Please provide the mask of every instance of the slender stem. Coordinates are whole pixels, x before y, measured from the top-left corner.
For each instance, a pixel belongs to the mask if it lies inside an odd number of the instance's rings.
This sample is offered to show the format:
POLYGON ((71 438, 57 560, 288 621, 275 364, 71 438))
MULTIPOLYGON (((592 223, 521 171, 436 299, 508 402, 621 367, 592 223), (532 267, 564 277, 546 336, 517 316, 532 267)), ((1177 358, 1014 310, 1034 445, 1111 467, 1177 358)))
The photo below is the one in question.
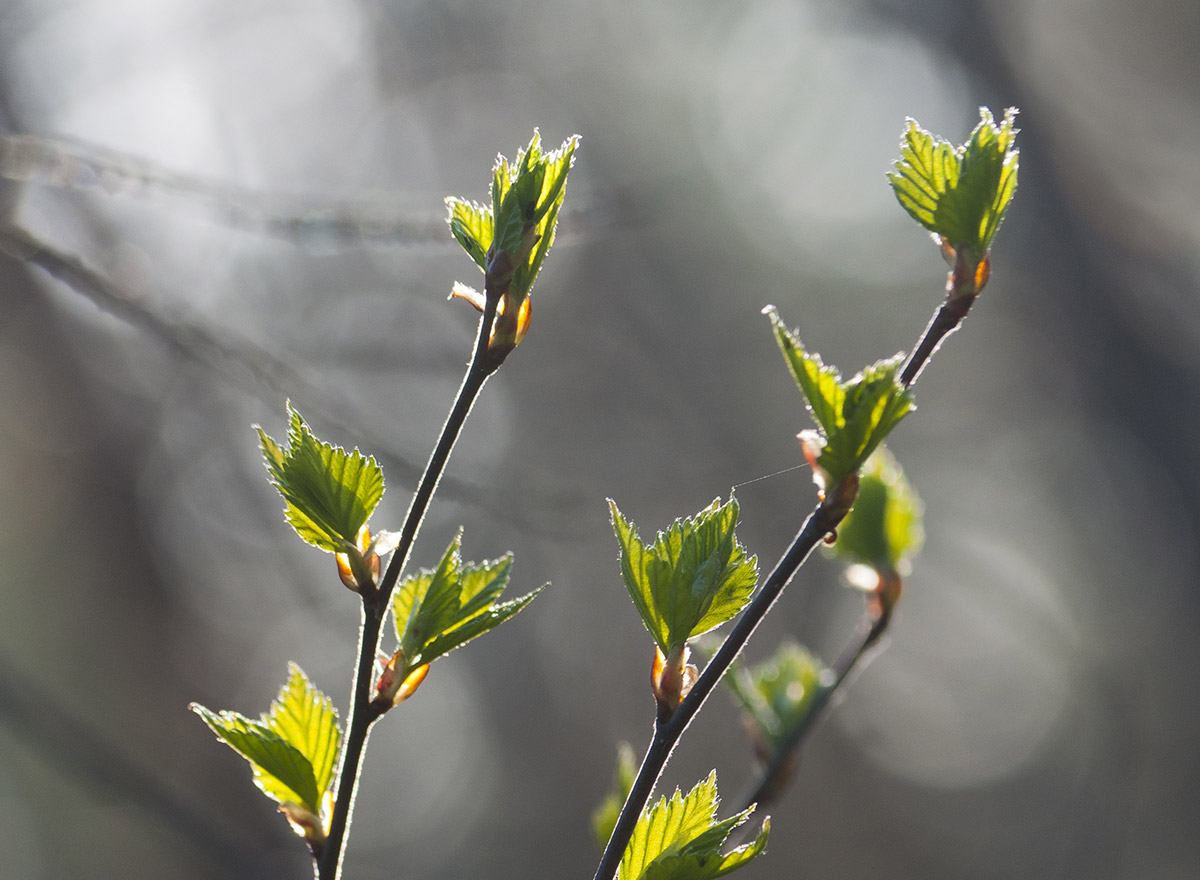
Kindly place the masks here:
POLYGON ((851 640, 843 649, 831 668, 832 678, 829 683, 816 691, 807 713, 775 751, 762 772, 756 785, 741 801, 743 810, 754 804, 761 807, 774 800, 786 782, 786 778, 794 767, 794 755, 804 739, 822 717, 832 697, 867 652, 879 639, 887 625, 888 618, 873 619, 870 614, 864 613, 851 640))
POLYGON ((990 269, 987 255, 978 263, 972 264, 961 249, 954 257, 954 265, 948 274, 946 286, 947 295, 942 305, 934 314, 901 372, 900 383, 906 387, 914 384, 924 367, 946 337, 961 325, 987 279, 990 269))
POLYGON ((343 855, 359 778, 359 772, 370 728, 381 714, 371 708, 371 686, 382 628, 393 589, 407 563, 428 507, 452 450, 477 396, 487 379, 499 365, 488 358, 488 342, 499 299, 489 296, 480 323, 472 358, 449 414, 407 511, 397 546, 376 592, 364 595, 358 662, 353 688, 351 717, 339 767, 336 796, 328 835, 315 866, 317 880, 337 880, 340 876, 343 855))
MULTIPOLYGON (((810 514, 786 552, 766 579, 761 590, 746 608, 691 690, 670 718, 656 725, 654 735, 597 869, 594 880, 613 880, 636 824, 675 746, 691 720, 728 669, 799 567, 823 538, 835 529, 847 510, 822 503, 810 514)), ((907 387, 915 383, 925 365, 945 337, 961 324, 982 286, 960 255, 948 277, 946 299, 928 324, 902 371, 900 382, 907 387)), ((857 660, 878 637, 879 633, 869 631, 862 644, 838 660, 846 664, 838 682, 847 674, 857 660)))
POLYGON ((907 387, 914 384, 928 361, 940 346, 943 340, 959 326, 970 306, 969 302, 947 298, 931 319, 913 352, 905 364, 901 373, 900 383, 907 387))
POLYGON ((639 817, 672 751, 691 721, 775 602, 798 568, 820 542, 836 525, 827 508, 821 504, 809 515, 788 549, 764 582, 762 588, 746 608, 719 649, 675 712, 664 722, 657 725, 650 745, 603 855, 594 880, 613 880, 639 817))

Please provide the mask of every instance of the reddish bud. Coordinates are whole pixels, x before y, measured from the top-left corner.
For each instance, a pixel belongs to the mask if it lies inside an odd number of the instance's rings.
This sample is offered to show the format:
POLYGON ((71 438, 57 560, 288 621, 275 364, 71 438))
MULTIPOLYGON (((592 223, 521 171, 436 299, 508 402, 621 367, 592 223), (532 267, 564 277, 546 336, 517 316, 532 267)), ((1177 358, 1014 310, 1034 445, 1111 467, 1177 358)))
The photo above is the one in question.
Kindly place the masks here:
POLYGON ((684 643, 674 647, 668 656, 664 656, 660 648, 656 645, 655 656, 652 666, 652 690, 660 709, 660 719, 669 718, 694 685, 698 677, 698 668, 689 662, 690 648, 684 643))
POLYGON ((281 802, 278 809, 285 817, 294 832, 308 843, 310 849, 314 856, 318 856, 326 840, 328 830, 320 818, 304 806, 291 802, 281 802))
POLYGON ((380 559, 373 546, 370 530, 365 525, 360 531, 356 549, 342 553, 338 553, 335 557, 339 576, 345 586, 355 592, 363 593, 364 588, 373 588, 377 583, 380 571, 380 559))
POLYGON ((411 697, 417 690, 428 674, 429 664, 424 664, 414 669, 409 669, 401 651, 397 650, 384 666, 376 685, 376 696, 373 702, 385 704, 387 708, 397 705, 411 697))

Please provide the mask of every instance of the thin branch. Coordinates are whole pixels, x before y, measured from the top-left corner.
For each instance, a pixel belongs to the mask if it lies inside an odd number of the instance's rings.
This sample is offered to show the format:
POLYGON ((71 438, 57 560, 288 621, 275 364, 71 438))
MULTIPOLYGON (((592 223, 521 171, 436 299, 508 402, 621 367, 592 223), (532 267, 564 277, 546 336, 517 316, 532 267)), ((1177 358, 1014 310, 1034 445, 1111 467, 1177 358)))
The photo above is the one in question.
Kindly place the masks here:
POLYGON ((816 691, 807 713, 775 751, 761 772, 757 782, 741 800, 743 810, 756 804, 761 808, 774 801, 786 784, 795 767, 795 754, 804 740, 822 718, 834 695, 886 630, 888 618, 875 619, 868 613, 864 613, 851 640, 844 648, 830 669, 832 676, 831 680, 816 691))
POLYGON ((67 711, 62 700, 54 699, 45 688, 4 657, 0 656, 0 721, 61 771, 73 785, 89 788, 105 799, 117 798, 134 805, 188 841, 227 877, 256 877, 264 862, 263 855, 244 835, 214 821, 214 813, 197 808, 153 773, 108 739, 87 720, 67 711))
POLYGON ((338 772, 337 791, 329 833, 316 864, 317 880, 337 880, 340 876, 343 855, 360 774, 362 758, 371 726, 381 715, 371 708, 371 686, 383 623, 394 587, 408 561, 426 512, 463 425, 483 385, 497 366, 488 360, 488 342, 499 298, 489 296, 480 323, 473 356, 434 450, 419 483, 405 518, 397 546, 376 592, 363 597, 363 624, 360 631, 359 658, 353 690, 351 718, 338 772))
MULTIPOLYGON (((15 181, 86 192, 100 191, 104 194, 163 197, 199 205, 230 227, 264 234, 297 246, 326 251, 370 245, 389 247, 451 247, 453 240, 448 234, 444 216, 396 211, 397 197, 384 194, 368 198, 344 198, 315 195, 290 195, 268 192, 178 171, 140 157, 84 141, 12 133, 0 139, 0 177, 15 181)), ((627 198, 610 198, 561 214, 562 219, 589 213, 588 229, 628 228, 633 211, 627 198)), ((572 237, 568 227, 564 237, 572 237)))
MULTIPOLYGON (((764 582, 761 589, 739 617, 734 626, 693 687, 670 718, 656 724, 652 740, 598 866, 594 880, 613 880, 638 820, 675 746, 693 717, 727 671, 795 573, 821 541, 837 527, 847 509, 821 503, 807 518, 788 549, 764 582)), ((965 257, 959 254, 948 278, 946 300, 927 326, 902 372, 900 382, 907 387, 912 385, 943 339, 961 324, 987 277, 986 255, 981 273, 968 268, 965 257)), ((878 636, 868 634, 869 638, 857 649, 845 656, 843 677, 878 636)))
POLYGON ((951 250, 948 255, 954 261, 946 283, 946 299, 931 319, 902 370, 899 382, 906 387, 913 385, 928 362, 947 336, 954 332, 962 323, 986 281, 990 270, 989 258, 986 254, 977 266, 971 266, 964 252, 955 253, 951 250))
POLYGON ((672 751, 691 721, 780 595, 799 567, 836 524, 830 522, 829 509, 820 504, 807 518, 791 545, 765 580, 761 589, 739 617, 731 631, 685 698, 669 719, 656 725, 652 740, 595 874, 595 880, 611 880, 615 875, 639 817, 672 751))
MULTIPOLYGON (((330 405, 322 402, 324 395, 287 364, 245 339, 235 339, 230 331, 222 329, 220 337, 202 325, 175 320, 163 314, 143 299, 132 296, 76 256, 59 250, 19 227, 0 224, 0 252, 43 270, 103 310, 155 338, 176 354, 200 365, 273 408, 284 397, 299 401, 310 418, 336 423, 346 430, 350 443, 375 451, 388 469, 389 479, 409 488, 416 486, 422 470, 417 464, 389 448, 389 442, 363 428, 356 420, 337 416, 330 405)), ((444 478, 442 488, 449 497, 487 507, 483 487, 454 477, 444 478)), ((494 510, 497 515, 513 517, 512 511, 494 510)))

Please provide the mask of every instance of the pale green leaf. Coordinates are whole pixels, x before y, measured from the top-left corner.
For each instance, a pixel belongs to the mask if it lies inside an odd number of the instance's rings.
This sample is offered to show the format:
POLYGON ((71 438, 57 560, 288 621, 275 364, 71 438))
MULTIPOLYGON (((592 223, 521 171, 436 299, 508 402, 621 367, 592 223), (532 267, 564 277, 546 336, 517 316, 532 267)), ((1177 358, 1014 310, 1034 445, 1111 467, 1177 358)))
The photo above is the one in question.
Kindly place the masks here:
POLYGON ((718 802, 715 770, 707 779, 699 783, 685 796, 677 789, 670 799, 662 798, 642 814, 628 844, 618 871, 618 880, 707 880, 730 872, 762 852, 766 844, 769 827, 767 821, 754 842, 723 855, 720 851, 731 831, 746 821, 753 808, 719 822, 715 819, 718 802))
POLYGON ((289 422, 288 448, 284 450, 259 427, 258 432, 266 466, 273 482, 285 500, 287 520, 303 540, 326 551, 338 553, 354 546, 360 532, 383 495, 384 485, 382 470, 373 458, 322 442, 311 433, 301 416, 288 404, 289 422))
POLYGON ((942 237, 955 250, 965 246, 979 259, 987 253, 1015 192, 1020 152, 1015 147, 1015 109, 1010 108, 998 126, 987 107, 980 109, 981 120, 966 143, 956 147, 920 128, 914 120, 908 120, 901 144, 901 156, 888 178, 899 202, 918 223, 942 237))
POLYGON ((540 589, 506 602, 497 601, 508 583, 512 562, 511 553, 492 561, 464 564, 461 558, 461 531, 451 543, 437 568, 422 570, 407 578, 396 589, 392 602, 392 611, 398 639, 408 670, 429 663, 494 628, 520 611, 536 596, 540 589))
POLYGON ((493 238, 493 224, 492 209, 487 206, 449 196, 445 201, 449 212, 448 220, 452 234, 472 259, 482 270, 486 269, 486 255, 493 238))
POLYGON ((885 447, 880 447, 869 458, 860 477, 858 496, 850 512, 838 527, 838 541, 829 549, 832 554, 849 563, 869 565, 878 571, 892 571, 904 574, 910 560, 919 551, 923 541, 922 504, 896 460, 885 447))
POLYGON ((754 723, 753 728, 756 738, 765 748, 766 753, 772 753, 784 744, 792 730, 807 718, 816 696, 824 687, 825 668, 823 663, 790 638, 768 660, 753 666, 736 664, 723 679, 754 723))
POLYGON ((566 181, 579 141, 578 135, 570 137, 556 150, 549 152, 543 150, 537 131, 529 143, 512 162, 499 155, 492 171, 491 207, 455 198, 448 199, 452 232, 475 262, 487 273, 489 251, 495 259, 503 255, 511 266, 513 274, 509 281, 507 310, 514 314, 530 291, 554 239, 559 209, 563 201, 566 181))
POLYGON ((341 734, 337 721, 337 714, 328 698, 312 686, 298 666, 289 663, 289 678, 267 712, 256 721, 235 712, 222 711, 217 714, 197 704, 190 706, 223 741, 244 757, 251 764, 255 782, 264 793, 281 803, 290 802, 303 806, 315 815, 320 815, 322 798, 331 785, 340 747, 341 734))
POLYGON ((871 453, 914 407, 911 391, 900 384, 898 379, 903 360, 902 354, 875 363, 848 380, 843 380, 836 368, 825 366, 817 354, 806 351, 795 331, 789 330, 772 306, 763 310, 771 321, 775 337, 796 382, 806 399, 808 408, 820 430, 821 449, 816 462, 833 485, 859 469, 871 453))
POLYGON ((773 307, 764 310, 772 324, 774 335, 794 378, 805 397, 807 406, 815 421, 823 430, 827 436, 837 430, 841 424, 840 414, 845 395, 840 374, 836 368, 824 365, 819 355, 807 352, 794 332, 789 330, 773 307))
POLYGON ((843 384, 844 395, 839 428, 826 436, 827 443, 819 458, 820 465, 836 479, 858 470, 874 450, 914 406, 911 392, 896 381, 905 357, 900 354, 867 367, 843 384))
POLYGON ((306 757, 310 763, 318 791, 323 794, 331 785, 340 749, 341 733, 338 724, 338 716, 331 700, 312 685, 298 665, 291 663, 289 667, 289 678, 268 711, 265 721, 274 731, 306 757))
POLYGON ((290 802, 302 805, 314 813, 318 813, 320 796, 311 764, 305 756, 264 722, 251 720, 235 712, 222 711, 217 714, 196 703, 190 707, 202 718, 220 739, 244 757, 251 765, 256 785, 268 796, 280 803, 290 802))
POLYGON ((647 547, 632 524, 624 518, 614 502, 609 501, 613 527, 619 543, 622 575, 630 596, 644 624, 665 655, 673 648, 732 619, 748 602, 757 583, 757 558, 749 557, 735 535, 739 509, 735 498, 722 505, 717 500, 693 517, 677 521, 647 547))
POLYGON ((532 213, 536 236, 531 253, 516 268, 513 279, 513 286, 519 298, 523 298, 533 286, 556 235, 558 213, 565 197, 565 186, 568 173, 573 164, 575 151, 579 142, 578 135, 565 140, 558 150, 542 155, 540 160, 544 169, 540 179, 540 191, 537 195, 532 213))

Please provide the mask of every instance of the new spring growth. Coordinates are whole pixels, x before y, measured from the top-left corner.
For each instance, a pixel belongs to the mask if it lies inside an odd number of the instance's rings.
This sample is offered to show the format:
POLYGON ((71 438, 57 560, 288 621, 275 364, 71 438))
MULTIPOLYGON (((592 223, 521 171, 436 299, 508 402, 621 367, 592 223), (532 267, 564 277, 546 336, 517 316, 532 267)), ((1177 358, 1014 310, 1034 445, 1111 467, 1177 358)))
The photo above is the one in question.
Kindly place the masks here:
POLYGON ((799 435, 805 457, 812 467, 825 518, 833 530, 853 504, 858 490, 858 471, 869 456, 905 415, 914 409, 912 394, 896 380, 903 354, 876 362, 845 381, 836 367, 825 365, 818 354, 805 350, 796 331, 788 329, 772 305, 763 310, 771 321, 776 340, 817 427, 799 435))
POLYGON ((868 461, 861 476, 858 500, 839 528, 839 538, 831 554, 850 565, 846 575, 847 581, 867 595, 867 610, 872 626, 872 642, 886 628, 902 592, 903 578, 909 572, 911 559, 918 553, 923 542, 922 503, 887 447, 879 447, 868 461))
POLYGON ((989 250, 1017 187, 1019 151, 1015 146, 1017 109, 1009 107, 998 125, 987 108, 980 108, 980 121, 964 144, 956 146, 922 129, 915 120, 909 119, 901 143, 901 156, 887 177, 899 202, 913 218, 932 233, 951 267, 948 283, 948 300, 974 300, 990 276, 989 250))
POLYGON ((686 643, 679 643, 671 651, 669 655, 664 655, 661 649, 656 645, 651 674, 652 692, 658 706, 658 716, 661 721, 669 719, 695 683, 699 674, 697 667, 689 662, 691 653, 690 648, 686 643))
POLYGON ((455 282, 450 296, 466 300, 483 313, 491 303, 495 308, 495 321, 490 330, 488 352, 491 368, 497 368, 526 335, 531 319, 530 291, 554 239, 558 213, 565 195, 565 184, 580 137, 569 137, 556 151, 544 152, 537 131, 512 163, 500 155, 493 169, 490 206, 453 197, 446 199, 452 235, 484 273, 485 287, 483 294, 464 284, 455 282))
POLYGON ((376 695, 372 702, 375 712, 380 715, 414 695, 428 673, 430 663, 425 663, 411 669, 405 661, 403 651, 399 649, 382 664, 376 685, 376 695))
POLYGON ((735 617, 749 601, 757 582, 757 558, 748 556, 735 534, 739 508, 733 497, 722 505, 718 499, 693 517, 677 520, 650 545, 643 541, 632 522, 625 518, 612 500, 609 504, 613 527, 620 546, 620 564, 627 591, 656 646, 651 681, 661 720, 671 716, 696 679, 696 668, 689 663, 689 641, 735 617))
POLYGON ((288 403, 289 427, 285 449, 260 428, 256 428, 268 473, 284 500, 287 521, 305 542, 335 555, 339 577, 345 586, 365 595, 374 589, 379 572, 379 557, 395 547, 395 535, 383 532, 373 540, 367 522, 384 493, 383 473, 375 459, 364 455, 356 449, 351 451, 320 441, 309 429, 303 417, 288 403))
POLYGON ((315 688, 298 666, 290 663, 288 678, 270 708, 256 720, 228 710, 216 712, 194 703, 190 706, 220 739, 241 755, 250 764, 255 784, 269 797, 275 800, 295 832, 305 839, 314 855, 319 855, 328 833, 334 774, 342 742, 337 713, 328 697, 315 688))

